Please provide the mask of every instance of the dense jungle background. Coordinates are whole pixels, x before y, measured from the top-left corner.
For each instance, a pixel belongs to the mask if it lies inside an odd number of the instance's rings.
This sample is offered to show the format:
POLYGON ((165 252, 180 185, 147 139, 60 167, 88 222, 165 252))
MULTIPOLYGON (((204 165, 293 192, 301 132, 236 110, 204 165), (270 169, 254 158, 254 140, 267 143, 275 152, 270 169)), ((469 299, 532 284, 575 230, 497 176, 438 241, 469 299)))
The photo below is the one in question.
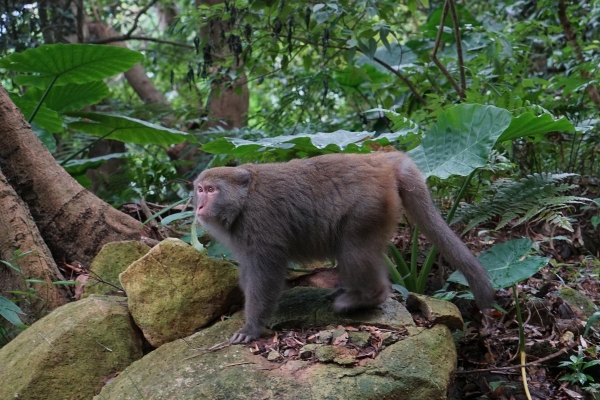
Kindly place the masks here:
MULTIPOLYGON (((409 153, 426 175, 433 197, 443 215, 490 272, 498 298, 489 337, 482 339, 477 331, 482 326, 462 277, 451 272, 409 222, 390 240, 389 271, 397 297, 417 291, 456 302, 468 322, 455 335, 459 358, 457 375, 449 398, 534 398, 571 399, 600 397, 599 335, 600 261, 600 2, 596 0, 382 1, 197 0, 192 2, 162 0, 144 1, 67 0, 34 2, 7 0, 0 2, 0 280, 0 347, 54 308, 78 298, 79 285, 89 279, 88 264, 106 242, 129 239, 155 241, 168 237, 178 237, 220 259, 231 254, 192 225, 191 182, 204 168, 248 162, 275 162, 336 152, 358 153, 401 150, 409 153)), ((290 266, 295 275, 316 266, 290 266)))

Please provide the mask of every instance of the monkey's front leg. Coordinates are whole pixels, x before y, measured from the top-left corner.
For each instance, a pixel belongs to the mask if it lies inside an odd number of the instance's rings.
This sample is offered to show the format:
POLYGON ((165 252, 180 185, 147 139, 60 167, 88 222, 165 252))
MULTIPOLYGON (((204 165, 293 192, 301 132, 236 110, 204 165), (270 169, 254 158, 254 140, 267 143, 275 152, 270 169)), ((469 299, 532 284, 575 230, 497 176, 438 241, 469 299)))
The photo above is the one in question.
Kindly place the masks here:
POLYGON ((276 306, 284 285, 286 261, 282 260, 281 262, 270 262, 264 257, 262 262, 259 261, 245 262, 240 263, 240 285, 244 293, 245 299, 245 324, 238 332, 233 335, 229 342, 230 344, 247 343, 258 338, 262 330, 276 306))

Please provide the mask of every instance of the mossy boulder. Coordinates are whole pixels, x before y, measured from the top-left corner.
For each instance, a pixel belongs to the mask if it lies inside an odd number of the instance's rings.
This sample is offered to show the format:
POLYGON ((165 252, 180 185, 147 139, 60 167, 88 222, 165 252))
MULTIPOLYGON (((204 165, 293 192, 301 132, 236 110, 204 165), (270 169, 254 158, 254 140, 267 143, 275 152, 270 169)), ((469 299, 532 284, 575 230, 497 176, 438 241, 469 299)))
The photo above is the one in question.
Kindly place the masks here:
MULTIPOLYGON (((401 309, 401 304, 389 299, 383 308, 366 313, 349 314, 342 317, 345 324, 362 325, 367 319, 370 324, 404 329, 410 333, 407 337, 383 348, 376 357, 345 365, 335 362, 339 352, 330 345, 333 355, 331 362, 297 359, 282 362, 280 357, 265 357, 251 353, 252 346, 237 345, 214 349, 215 344, 227 341, 232 334, 243 325, 243 320, 240 314, 203 330, 183 340, 178 340, 164 345, 130 366, 118 377, 103 388, 95 400, 157 399, 295 399, 367 399, 425 400, 446 399, 446 392, 456 364, 456 352, 450 331, 445 325, 436 325, 428 329, 417 327, 405 309, 399 318, 385 312, 394 309, 401 309), (386 320, 385 315, 393 319, 386 320)), ((331 301, 326 298, 327 291, 313 288, 297 288, 285 292, 275 320, 278 326, 292 326, 299 330, 316 322, 320 325, 339 324, 340 318, 331 312, 331 301), (295 307, 302 302, 305 308, 295 307)), ((322 347, 318 345, 306 350, 308 355, 322 347)), ((349 357, 341 357, 342 362, 349 357)))
POLYGON ((99 392, 105 381, 111 378, 134 361, 142 357, 142 337, 128 313, 125 299, 116 297, 94 295, 82 300, 59 307, 24 331, 0 350, 0 399, 11 399, 15 398, 31 400, 64 399, 89 399, 99 392))
POLYGON ((241 303, 241 293, 237 286, 238 273, 236 267, 229 263, 212 258, 200 252, 193 247, 177 239, 166 239, 154 247, 143 257, 131 264, 119 277, 122 286, 126 292, 130 311, 136 323, 141 329, 145 337, 152 346, 157 347, 169 342, 189 335, 230 310, 231 306, 236 303, 241 303))
POLYGON ((90 277, 84 288, 83 298, 93 294, 112 294, 119 291, 120 285, 119 278, 119 274, 126 270, 129 265, 145 255, 150 251, 149 247, 142 243, 137 241, 120 241, 105 244, 92 262, 90 268, 90 277))

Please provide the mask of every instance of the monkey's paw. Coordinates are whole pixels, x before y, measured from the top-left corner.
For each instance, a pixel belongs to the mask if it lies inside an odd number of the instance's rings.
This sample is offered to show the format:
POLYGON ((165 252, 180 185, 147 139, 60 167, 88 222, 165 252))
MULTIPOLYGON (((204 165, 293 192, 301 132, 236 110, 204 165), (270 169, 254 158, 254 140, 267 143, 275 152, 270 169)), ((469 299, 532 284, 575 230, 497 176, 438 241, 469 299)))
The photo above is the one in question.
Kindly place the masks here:
POLYGON ((338 294, 333 303, 333 310, 337 313, 345 313, 363 309, 374 308, 383 302, 385 298, 383 300, 379 297, 366 297, 357 292, 351 291, 345 291, 345 292, 338 294))
POLYGON ((253 335, 245 333, 240 330, 233 335, 229 341, 229 344, 246 344, 258 338, 258 335, 253 335))

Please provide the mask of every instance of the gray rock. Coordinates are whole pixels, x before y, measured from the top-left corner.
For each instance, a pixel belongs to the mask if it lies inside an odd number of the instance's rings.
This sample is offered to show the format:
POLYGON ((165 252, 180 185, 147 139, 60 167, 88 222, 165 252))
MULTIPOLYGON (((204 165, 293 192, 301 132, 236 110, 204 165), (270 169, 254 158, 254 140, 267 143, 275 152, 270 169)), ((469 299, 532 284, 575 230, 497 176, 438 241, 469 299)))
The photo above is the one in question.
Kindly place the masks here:
POLYGON ((240 292, 237 286, 237 268, 231 264, 209 257, 187 244, 177 239, 167 239, 151 249, 145 256, 131 264, 119 277, 121 283, 127 294, 130 312, 150 344, 156 347, 173 340, 188 336, 200 327, 204 326, 229 310, 232 304, 239 303, 240 292))
POLYGON ((408 310, 412 312, 419 311, 430 322, 436 324, 443 324, 454 330, 462 330, 464 327, 464 323, 461 314, 455 305, 448 301, 433 298, 423 295, 412 293, 410 293, 406 302, 408 310))
POLYGON ((93 295, 85 299, 59 307, 50 314, 35 323, 0 350, 0 399, 11 399, 15 398, 31 400, 64 399, 89 399, 99 392, 104 382, 136 360, 142 358, 142 338, 128 313, 125 299, 117 297, 93 295))
POLYGON ((281 355, 276 351, 275 350, 271 350, 268 355, 267 358, 269 361, 275 361, 280 359, 281 357, 281 355))
POLYGON ((318 333, 319 341, 326 344, 330 343, 333 337, 333 330, 323 330, 318 333))
MULTIPOLYGON (((271 362, 261 356, 252 354, 246 345, 227 346, 217 351, 209 349, 219 342, 225 342, 243 323, 242 317, 238 315, 203 330, 187 338, 166 344, 131 365, 112 382, 107 384, 95 400, 160 399, 295 399, 374 399, 425 400, 446 399, 446 393, 456 362, 456 352, 450 331, 445 325, 436 325, 429 329, 418 328, 400 304, 391 300, 379 310, 369 313, 349 314, 335 319, 330 311, 331 303, 322 297, 327 291, 311 288, 295 288, 284 293, 279 311, 273 319, 276 326, 292 326, 297 329, 314 325, 324 326, 344 320, 344 325, 358 326, 367 322, 371 325, 399 329, 406 327, 411 335, 385 348, 373 359, 363 359, 358 366, 346 353, 338 361, 350 364, 342 366, 336 363, 323 363, 306 360, 291 360, 285 363, 271 362), (395 315, 389 310, 398 310, 395 315)), ((301 354, 320 351, 323 346, 302 347, 301 354)), ((333 362, 336 358, 336 346, 326 346, 333 349, 333 362)))
POLYGON ((401 329, 415 326, 412 316, 400 303, 390 298, 378 308, 358 311, 344 314, 337 314, 333 312, 331 300, 328 296, 331 290, 306 287, 296 287, 285 292, 279 303, 278 312, 271 319, 270 328, 275 329, 296 329, 303 326, 333 326, 353 324, 357 325, 370 325, 386 327, 393 329, 401 329))
POLYGON ((350 365, 356 363, 356 356, 358 355, 358 351, 354 349, 350 349, 343 347, 331 345, 324 345, 319 347, 315 351, 315 357, 321 362, 334 362, 341 365, 350 365))
POLYGON ((371 335, 367 332, 362 332, 358 331, 360 332, 349 332, 349 338, 350 342, 356 345, 356 346, 363 347, 368 344, 371 335))

